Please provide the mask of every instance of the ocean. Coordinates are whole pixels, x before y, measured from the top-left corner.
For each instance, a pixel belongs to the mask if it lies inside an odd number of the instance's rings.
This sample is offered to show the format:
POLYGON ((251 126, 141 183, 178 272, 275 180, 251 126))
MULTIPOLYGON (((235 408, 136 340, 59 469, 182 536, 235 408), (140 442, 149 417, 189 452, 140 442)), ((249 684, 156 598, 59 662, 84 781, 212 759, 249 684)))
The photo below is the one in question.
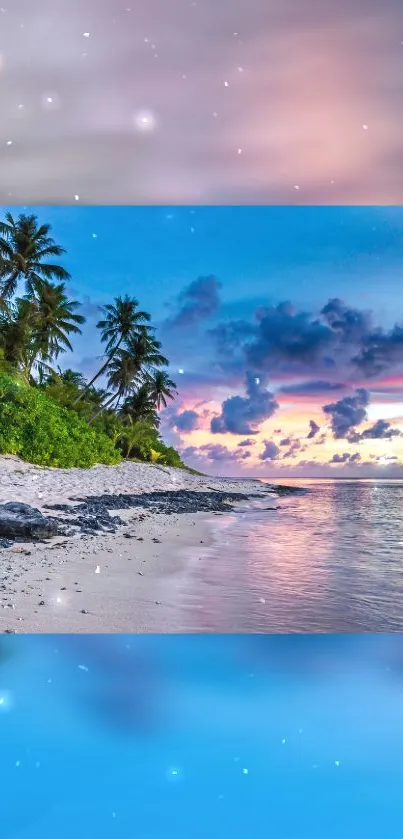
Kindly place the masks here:
POLYGON ((312 633, 393 632, 403 631, 403 481, 298 480, 283 482, 301 488, 303 492, 278 498, 275 511, 267 511, 267 501, 250 503, 227 515, 211 517, 210 523, 214 536, 214 545, 207 550, 196 549, 179 594, 180 605, 174 618, 177 631, 201 632, 312 633))
POLYGON ((403 818, 402 775, 403 732, 402 719, 403 656, 402 639, 397 635, 304 636, 40 636, 7 636, 0 642, 0 831, 2 839, 70 839, 74 837, 161 839, 210 839, 280 836, 284 839, 356 839, 401 838, 403 818))

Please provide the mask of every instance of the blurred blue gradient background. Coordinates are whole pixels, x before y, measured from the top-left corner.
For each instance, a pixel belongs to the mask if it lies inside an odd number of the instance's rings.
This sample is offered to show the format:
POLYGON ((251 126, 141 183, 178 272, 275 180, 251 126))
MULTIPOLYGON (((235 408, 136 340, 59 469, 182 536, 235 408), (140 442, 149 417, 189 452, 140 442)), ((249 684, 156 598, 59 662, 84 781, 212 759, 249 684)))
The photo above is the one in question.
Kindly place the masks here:
POLYGON ((402 836, 403 812, 403 636, 399 635, 171 636, 5 636, 0 643, 0 839, 67 839, 123 837, 130 839, 220 839, 224 837, 273 836, 285 839, 339 839, 402 836))

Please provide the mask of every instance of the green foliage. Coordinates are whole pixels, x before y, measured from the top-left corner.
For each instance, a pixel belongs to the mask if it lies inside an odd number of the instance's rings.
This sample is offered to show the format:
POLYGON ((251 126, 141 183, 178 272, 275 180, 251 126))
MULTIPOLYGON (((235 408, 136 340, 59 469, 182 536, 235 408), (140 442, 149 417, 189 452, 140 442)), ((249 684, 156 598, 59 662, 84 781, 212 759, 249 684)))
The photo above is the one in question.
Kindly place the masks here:
POLYGON ((75 412, 62 407, 38 389, 22 384, 17 380, 0 373, 0 453, 16 454, 26 461, 40 465, 65 468, 78 467, 91 467, 97 463, 114 464, 120 461, 119 455, 112 442, 107 436, 92 428, 75 412))
POLYGON ((81 373, 70 369, 53 369, 60 355, 73 350, 71 337, 80 334, 85 318, 77 312, 81 304, 69 298, 67 285, 70 275, 58 260, 66 251, 52 239, 50 225, 40 223, 36 215, 19 214, 15 219, 9 211, 0 222, 0 452, 14 453, 31 462, 51 466, 69 467, 118 462, 120 456, 185 468, 177 452, 164 444, 159 435, 160 412, 177 393, 176 385, 163 368, 169 364, 156 337, 150 314, 141 310, 138 299, 125 295, 102 307, 103 317, 97 324, 104 350, 100 368, 88 382, 81 373), (105 390, 94 385, 102 377, 105 390))
POLYGON ((165 465, 174 467, 179 468, 183 468, 184 466, 179 454, 173 447, 167 447, 161 439, 158 439, 154 445, 153 448, 154 451, 159 453, 160 456, 158 462, 165 465))
POLYGON ((157 429, 147 421, 140 421, 122 428, 120 436, 120 444, 125 457, 152 463, 158 463, 179 468, 183 468, 184 466, 178 453, 174 448, 166 446, 161 439, 157 429))

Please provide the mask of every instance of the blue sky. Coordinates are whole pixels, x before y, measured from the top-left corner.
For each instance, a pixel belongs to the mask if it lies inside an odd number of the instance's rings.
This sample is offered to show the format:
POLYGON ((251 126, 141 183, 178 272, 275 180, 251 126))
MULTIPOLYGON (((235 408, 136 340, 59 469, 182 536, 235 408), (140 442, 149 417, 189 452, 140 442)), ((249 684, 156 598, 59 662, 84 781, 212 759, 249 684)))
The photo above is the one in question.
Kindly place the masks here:
POLYGON ((394 295, 400 292, 403 251, 403 208, 395 207, 137 207, 57 207, 29 208, 51 223, 55 240, 62 242, 67 251, 65 263, 81 293, 109 300, 111 292, 139 294, 145 307, 152 307, 155 318, 164 317, 166 302, 199 275, 214 274, 223 282, 225 303, 237 304, 242 311, 244 301, 290 298, 297 304, 312 306, 325 297, 348 295, 350 304, 375 309, 383 319, 393 318, 395 311, 394 295))
POLYGON ((403 454, 399 428, 403 421, 403 359, 400 334, 393 327, 402 319, 403 207, 64 207, 11 208, 12 213, 35 212, 41 221, 51 223, 53 238, 67 249, 62 262, 71 274, 71 295, 83 302, 83 312, 88 319, 83 336, 74 344, 74 356, 65 356, 63 364, 91 373, 97 366, 101 349, 95 326, 101 305, 119 294, 133 294, 150 313, 171 364, 171 372, 179 386, 179 398, 161 417, 164 437, 179 447, 193 465, 216 471, 269 474, 280 469, 290 475, 320 473, 372 474, 381 459, 384 474, 396 474, 403 454), (324 406, 353 398, 351 421, 343 430, 337 424, 346 407, 344 403, 323 413, 324 406), (335 299, 346 334, 322 311, 335 299), (311 419, 320 428, 298 454, 298 441, 309 432, 311 419), (374 371, 374 353, 379 355, 379 329, 383 343, 381 370, 374 371), (247 376, 258 378, 257 393, 248 393, 247 376), (282 439, 292 440, 286 452, 280 452, 282 439), (239 422, 239 413, 246 410, 250 420, 239 422), (238 446, 251 435, 253 446, 238 446), (379 419, 390 424, 373 429, 379 419), (351 360, 362 356, 361 367, 351 360), (357 389, 365 389, 365 396, 357 396, 357 389), (228 415, 237 412, 235 425, 228 415), (359 325, 350 333, 352 320, 359 325), (320 455, 317 447, 324 434, 320 455))

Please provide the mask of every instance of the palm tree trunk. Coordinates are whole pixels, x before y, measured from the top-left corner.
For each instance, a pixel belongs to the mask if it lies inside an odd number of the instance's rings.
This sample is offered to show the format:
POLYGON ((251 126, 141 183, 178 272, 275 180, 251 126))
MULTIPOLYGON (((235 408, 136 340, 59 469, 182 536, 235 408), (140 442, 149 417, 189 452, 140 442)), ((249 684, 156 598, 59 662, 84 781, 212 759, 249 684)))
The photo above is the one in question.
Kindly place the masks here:
POLYGON ((90 389, 98 378, 104 373, 120 346, 124 337, 122 335, 118 342, 108 357, 105 363, 92 379, 81 392, 76 399, 72 403, 73 407, 81 400, 90 389))
POLYGON ((89 420, 88 423, 90 424, 105 410, 120 396, 119 392, 118 392, 111 397, 89 420))

